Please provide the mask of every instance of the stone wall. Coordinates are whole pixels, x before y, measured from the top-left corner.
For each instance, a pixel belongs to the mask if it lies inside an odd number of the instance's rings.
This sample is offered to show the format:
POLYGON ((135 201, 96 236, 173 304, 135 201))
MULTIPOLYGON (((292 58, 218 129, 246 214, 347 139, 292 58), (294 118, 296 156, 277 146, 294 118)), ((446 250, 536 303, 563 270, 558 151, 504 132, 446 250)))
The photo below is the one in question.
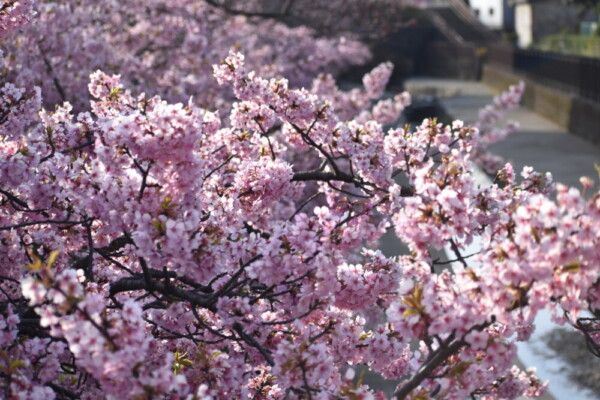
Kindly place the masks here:
POLYGON ((577 10, 575 6, 568 6, 562 3, 561 0, 531 0, 529 1, 517 1, 515 5, 515 30, 518 36, 518 41, 519 47, 525 48, 544 37, 563 32, 578 32, 578 27, 577 10))
POLYGON ((553 121, 570 132, 600 145, 600 104, 569 93, 536 83, 527 78, 493 65, 487 64, 483 66, 482 81, 499 92, 505 90, 510 85, 524 80, 526 88, 522 101, 523 105, 553 121))
POLYGON ((533 40, 535 41, 547 36, 559 33, 564 31, 575 32, 578 30, 578 25, 576 9, 574 6, 566 6, 559 0, 548 0, 544 1, 539 1, 532 3, 532 16, 533 40))

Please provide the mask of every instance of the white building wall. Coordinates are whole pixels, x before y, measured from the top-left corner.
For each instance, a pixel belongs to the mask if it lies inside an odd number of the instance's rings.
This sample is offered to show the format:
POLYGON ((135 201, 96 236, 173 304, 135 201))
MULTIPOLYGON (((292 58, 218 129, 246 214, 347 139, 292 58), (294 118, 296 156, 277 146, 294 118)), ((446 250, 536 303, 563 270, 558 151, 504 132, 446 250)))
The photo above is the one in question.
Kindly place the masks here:
POLYGON ((501 29, 503 26, 503 0, 470 0, 470 6, 483 24, 493 29, 501 29))
POLYGON ((533 40, 533 25, 532 27, 533 20, 532 9, 532 5, 528 3, 518 3, 515 7, 515 31, 518 36, 518 46, 522 48, 527 47, 532 44, 533 40))

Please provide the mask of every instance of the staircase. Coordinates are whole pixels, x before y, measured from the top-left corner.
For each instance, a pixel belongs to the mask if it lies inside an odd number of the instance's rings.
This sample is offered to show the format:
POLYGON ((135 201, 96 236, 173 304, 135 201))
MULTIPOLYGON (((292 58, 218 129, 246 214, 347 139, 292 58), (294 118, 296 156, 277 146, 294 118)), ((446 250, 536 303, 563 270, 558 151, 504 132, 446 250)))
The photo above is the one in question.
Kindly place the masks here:
POLYGON ((483 25, 462 0, 430 0, 428 4, 429 12, 429 17, 434 26, 452 42, 458 45, 463 45, 469 43, 476 44, 481 46, 498 41, 499 39, 495 34, 483 25))

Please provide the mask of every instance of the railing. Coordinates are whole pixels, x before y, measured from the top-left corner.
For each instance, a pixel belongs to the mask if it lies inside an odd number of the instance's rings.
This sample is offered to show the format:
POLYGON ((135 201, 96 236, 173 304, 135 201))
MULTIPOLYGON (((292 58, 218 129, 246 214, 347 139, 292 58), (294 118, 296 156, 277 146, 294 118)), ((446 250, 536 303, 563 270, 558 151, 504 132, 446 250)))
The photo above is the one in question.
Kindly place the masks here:
POLYGON ((595 101, 600 102, 600 59, 578 56, 547 52, 520 49, 507 45, 492 45, 489 52, 488 61, 495 64, 525 75, 530 79, 562 89, 595 101))
POLYGON ((442 17, 436 12, 430 12, 429 17, 434 26, 451 42, 457 45, 464 45, 465 41, 462 36, 451 27, 447 20, 442 17))
POLYGON ((466 21, 475 29, 480 33, 484 41, 493 42, 498 40, 498 37, 491 31, 487 27, 483 25, 479 19, 474 13, 466 4, 463 0, 449 0, 450 6, 466 21))
POLYGON ((457 44, 461 44, 465 42, 473 41, 480 42, 494 42, 498 40, 497 35, 483 25, 475 14, 466 4, 463 0, 426 0, 426 6, 434 11, 429 13, 433 20, 432 22, 452 41, 457 44), (435 10, 446 9, 452 10, 457 21, 444 21, 442 17, 438 16, 435 10), (472 31, 469 37, 462 37, 459 31, 464 31, 466 30, 472 31), (454 33, 449 35, 447 30, 454 30, 454 33), (477 40, 473 40, 473 34, 474 32, 477 40), (456 23, 464 25, 461 27, 456 25, 456 23))

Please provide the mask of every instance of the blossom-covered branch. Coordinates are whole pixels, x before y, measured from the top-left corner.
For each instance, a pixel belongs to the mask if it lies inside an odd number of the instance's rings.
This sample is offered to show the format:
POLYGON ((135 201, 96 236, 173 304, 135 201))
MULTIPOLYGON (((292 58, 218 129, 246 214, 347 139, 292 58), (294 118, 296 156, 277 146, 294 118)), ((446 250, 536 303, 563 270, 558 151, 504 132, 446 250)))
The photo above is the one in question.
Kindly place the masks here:
MULTIPOLYGON (((558 323, 570 323, 583 332, 592 351, 597 353, 600 310, 599 259, 600 195, 552 183, 552 178, 525 167, 519 180, 509 164, 497 171, 494 184, 482 187, 473 179, 471 159, 479 157, 489 139, 487 118, 516 105, 523 88, 514 86, 472 127, 457 121, 447 126, 429 118, 413 128, 393 125, 411 98, 405 93, 380 101, 393 67, 384 63, 365 76, 362 88, 340 91, 331 75, 317 75, 311 86, 297 88, 282 77, 257 73, 241 53, 233 51, 212 67, 215 80, 202 101, 170 102, 161 97, 137 92, 126 65, 122 77, 95 70, 89 77, 85 95, 58 76, 65 92, 92 99, 91 105, 63 103, 44 109, 41 89, 4 83, 0 91, 0 393, 6 398, 259 399, 382 399, 386 395, 354 378, 354 368, 361 365, 389 380, 399 381, 394 399, 512 399, 522 395, 537 397, 546 387, 532 372, 513 366, 516 342, 530 338, 536 313, 550 309, 558 323), (408 254, 389 258, 377 249, 379 239, 388 232, 408 246, 408 254), (452 249, 452 260, 432 258, 432 250, 452 249), (478 254, 466 254, 465 247, 475 239, 482 243, 478 254), (212 108, 201 105, 225 90, 234 94, 213 99, 212 108)), ((203 18, 203 7, 188 3, 169 11, 203 18)), ((50 58, 54 73, 74 74, 58 55, 50 58)), ((114 18, 132 17, 130 27, 147 26, 137 10, 114 18)), ((41 83, 52 92, 53 79, 32 67, 31 76, 45 76, 41 83)), ((36 39, 49 55, 58 49, 38 35, 36 39)), ((150 20, 167 12, 149 4, 150 20)), ((150 55, 160 47, 143 40, 150 55)), ((591 191, 594 183, 583 178, 584 190, 591 191)), ((14 79, 27 80, 22 70, 14 79)))

